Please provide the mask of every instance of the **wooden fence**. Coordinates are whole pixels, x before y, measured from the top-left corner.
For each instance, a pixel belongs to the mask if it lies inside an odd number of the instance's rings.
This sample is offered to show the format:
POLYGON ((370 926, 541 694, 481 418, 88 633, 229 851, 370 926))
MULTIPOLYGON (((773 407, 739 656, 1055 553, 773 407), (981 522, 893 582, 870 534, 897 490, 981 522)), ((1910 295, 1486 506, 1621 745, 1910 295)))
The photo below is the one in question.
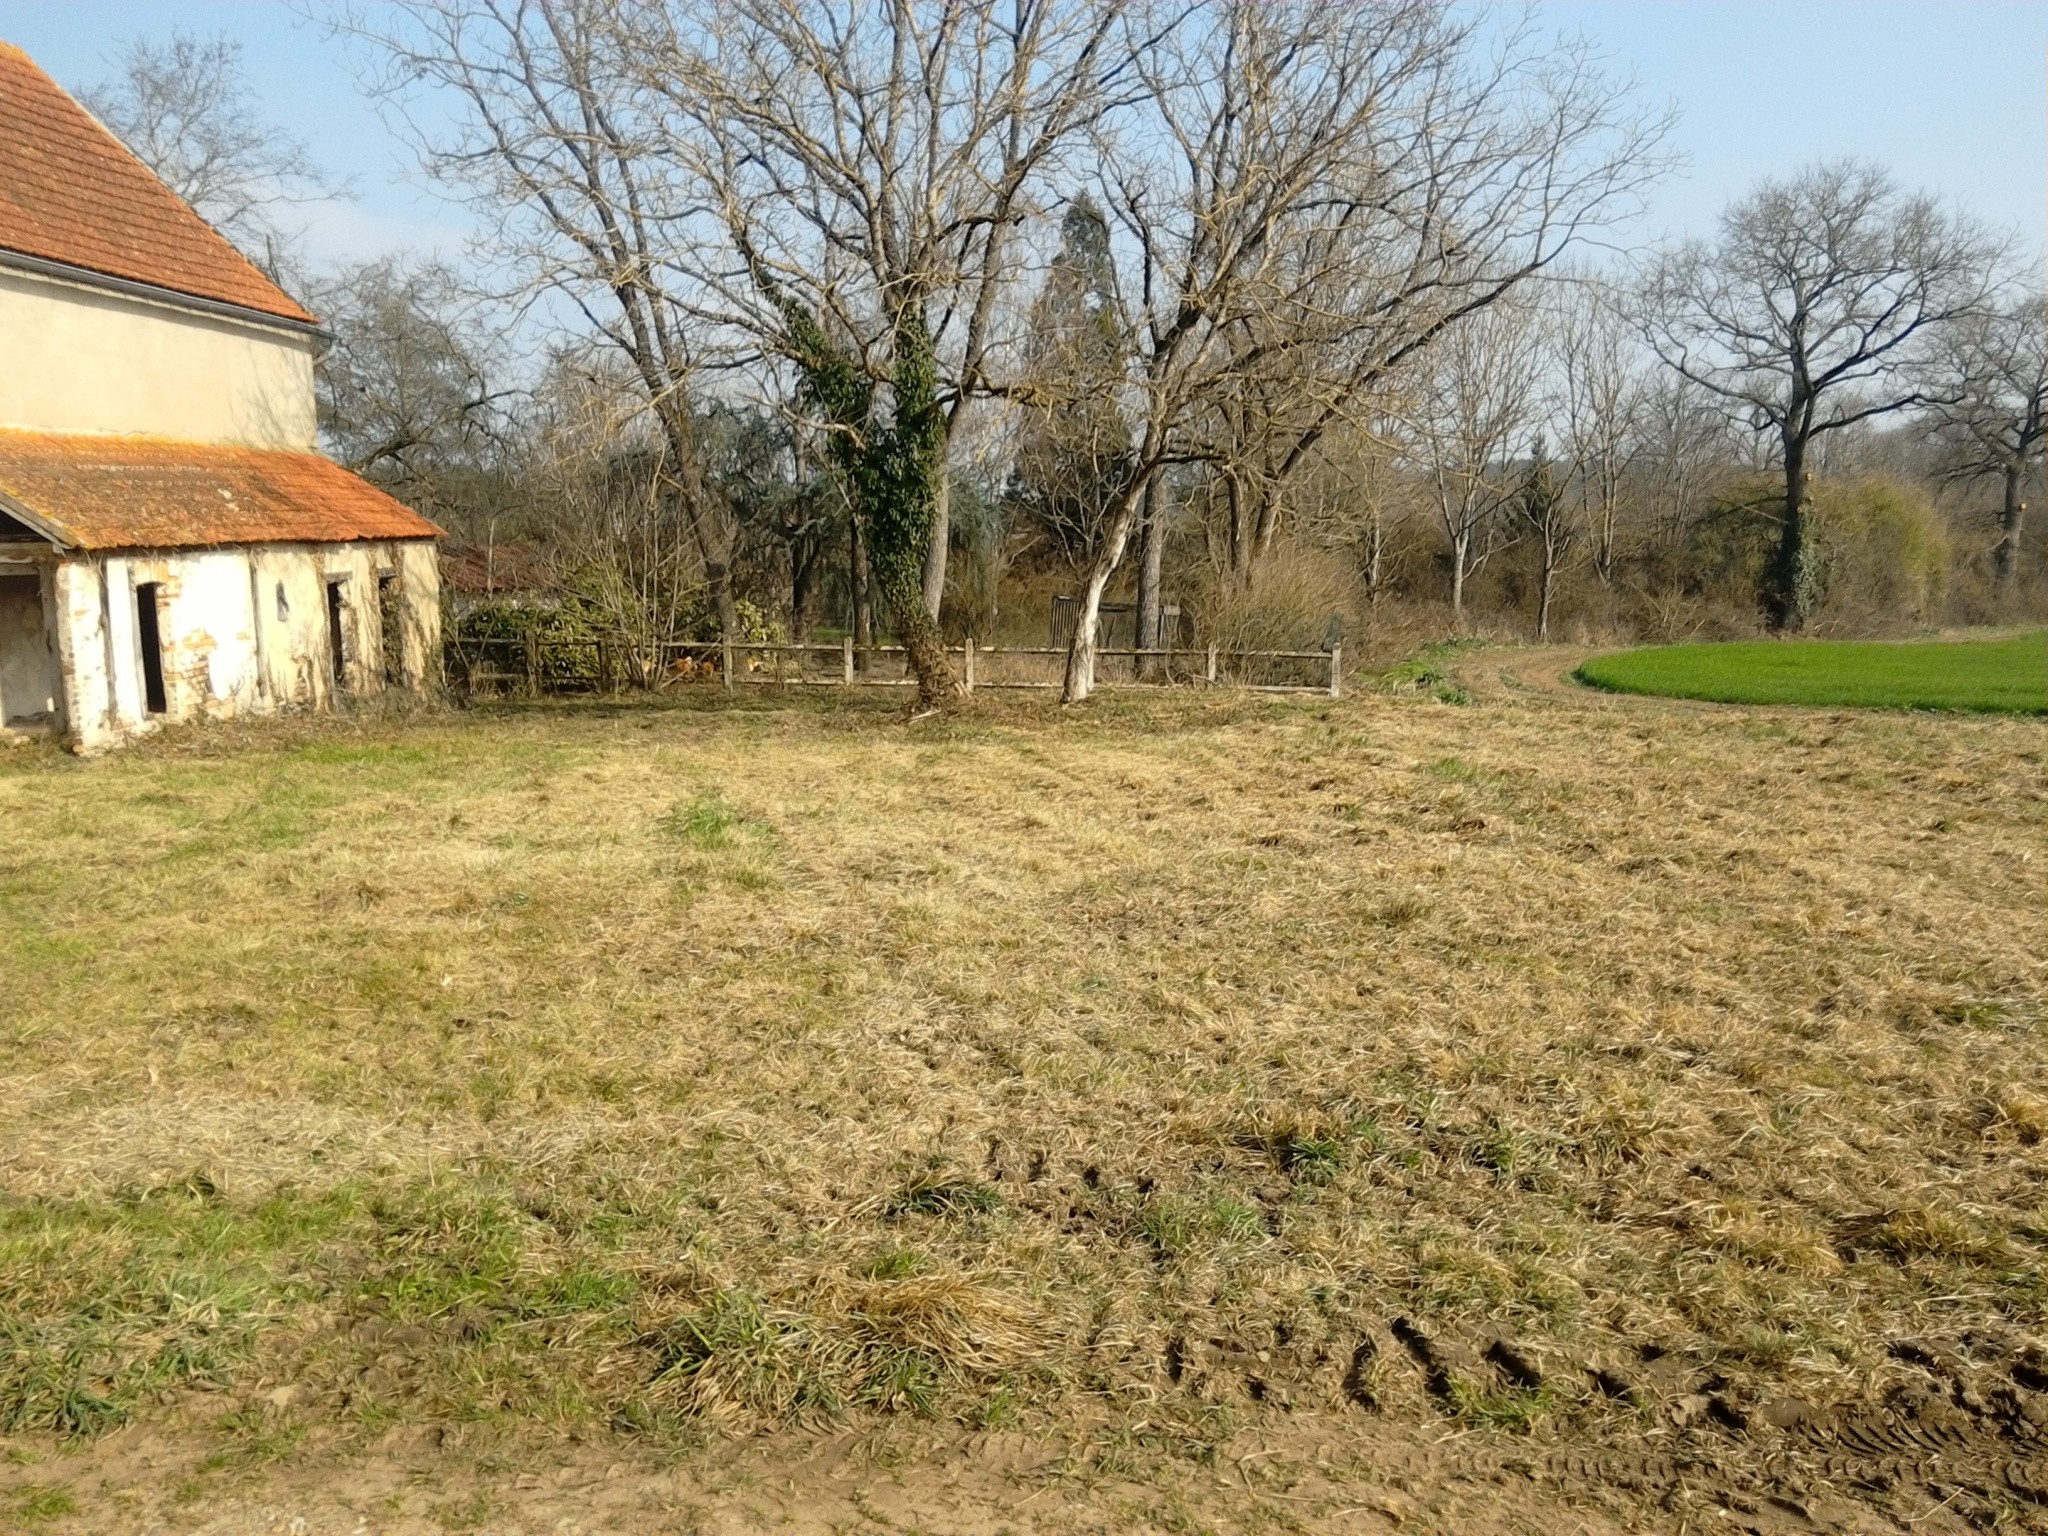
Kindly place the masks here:
MULTIPOLYGON (((851 637, 835 642, 674 642, 636 649, 619 639, 561 640, 529 635, 522 638, 455 638, 444 644, 448 684, 459 693, 612 694, 629 687, 658 690, 687 685, 814 687, 914 687, 904 647, 892 645, 857 647, 851 637)), ((1342 646, 1325 651, 1234 650, 1210 645, 1202 649, 1102 649, 1097 652, 1097 687, 1220 686, 1261 692, 1342 695, 1342 646)), ((972 639, 946 650, 958 660, 965 689, 1059 690, 1067 654, 1064 648, 985 646, 972 639)))

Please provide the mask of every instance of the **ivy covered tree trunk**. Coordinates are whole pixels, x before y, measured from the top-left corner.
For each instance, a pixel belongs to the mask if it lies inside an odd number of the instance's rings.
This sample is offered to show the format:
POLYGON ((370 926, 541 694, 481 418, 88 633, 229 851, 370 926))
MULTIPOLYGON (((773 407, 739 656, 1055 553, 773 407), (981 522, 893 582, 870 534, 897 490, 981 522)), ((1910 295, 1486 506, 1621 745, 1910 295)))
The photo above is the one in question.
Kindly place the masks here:
POLYGON ((913 296, 899 301, 892 316, 891 412, 886 424, 877 418, 874 381, 856 359, 831 342, 808 309, 786 296, 780 300, 795 361, 807 392, 828 419, 835 462, 845 476, 854 517, 861 522, 872 581, 892 613, 917 683, 917 708, 936 709, 958 691, 936 622, 924 600, 924 569, 945 472, 946 422, 937 400, 936 356, 922 302, 913 296))
POLYGON ((872 490, 862 497, 868 517, 872 561, 878 585, 895 616, 901 638, 918 681, 918 707, 934 709, 957 690, 934 613, 926 604, 925 568, 944 485, 946 442, 944 417, 937 400, 936 356, 921 302, 907 302, 893 316, 894 363, 892 377, 894 416, 887 429, 871 434, 869 478, 872 490))

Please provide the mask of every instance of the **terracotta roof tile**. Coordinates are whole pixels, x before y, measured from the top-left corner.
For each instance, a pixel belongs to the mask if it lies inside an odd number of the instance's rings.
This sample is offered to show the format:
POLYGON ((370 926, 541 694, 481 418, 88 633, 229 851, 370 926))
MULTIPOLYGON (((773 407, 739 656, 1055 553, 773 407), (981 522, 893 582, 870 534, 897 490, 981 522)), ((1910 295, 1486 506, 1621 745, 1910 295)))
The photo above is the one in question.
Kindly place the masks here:
POLYGON ((203 547, 258 543, 321 543, 438 537, 441 530, 379 489, 317 454, 183 443, 159 439, 0 431, 0 510, 10 504, 44 525, 67 547, 86 550, 203 547))
POLYGON ((0 249, 310 324, 314 318, 259 271, 19 49, 0 42, 0 249))

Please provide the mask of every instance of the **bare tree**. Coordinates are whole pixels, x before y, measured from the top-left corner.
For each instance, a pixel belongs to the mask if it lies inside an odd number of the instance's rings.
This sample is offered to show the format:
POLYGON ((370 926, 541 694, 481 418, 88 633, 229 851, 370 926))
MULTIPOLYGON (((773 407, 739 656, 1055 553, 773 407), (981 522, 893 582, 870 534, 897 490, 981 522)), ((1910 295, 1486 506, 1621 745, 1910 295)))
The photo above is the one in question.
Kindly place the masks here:
POLYGON ((1817 439, 1879 416, 1927 404, 1936 398, 1918 364, 1941 328, 1977 314, 1988 302, 1998 245, 1968 218, 1945 211, 1932 196, 1903 194, 1881 169, 1851 160, 1816 164, 1783 181, 1767 181, 1724 213, 1717 241, 1688 241, 1664 254, 1646 287, 1646 336, 1667 365, 1718 399, 1732 419, 1774 439, 1784 478, 1779 540, 1762 599, 1775 627, 1802 628, 1817 598, 1817 574, 1807 528, 1809 457, 1817 439))
POLYGON ((1583 272, 1555 285, 1549 370, 1555 396, 1553 408, 1562 441, 1563 477, 1584 534, 1588 559, 1603 586, 1613 587, 1617 576, 1622 521, 1632 473, 1644 447, 1644 415, 1650 383, 1639 338, 1612 285, 1598 275, 1583 272))
POLYGON ((722 633, 736 632, 731 566, 735 529, 728 507, 705 486, 695 403, 699 363, 669 227, 693 196, 693 186, 663 151, 662 123, 617 47, 623 0, 447 0, 402 0, 393 15, 351 16, 348 28, 379 46, 386 67, 370 84, 401 109, 422 89, 445 92, 459 112, 421 115, 436 126, 416 137, 424 162, 436 180, 484 210, 490 232, 484 239, 514 277, 515 296, 529 302, 553 294, 625 365, 662 437, 666 478, 703 570, 722 633))
POLYGON ((220 231, 276 274, 284 258, 285 232, 275 220, 281 207, 336 196, 340 189, 327 178, 305 144, 259 118, 249 103, 252 93, 239 42, 224 34, 204 39, 175 29, 165 45, 135 38, 110 61, 118 72, 81 93, 82 102, 174 191, 220 231))
POLYGON ((1543 414, 1539 385, 1542 360, 1537 316, 1531 304, 1517 301, 1493 305, 1452 331, 1430 355, 1429 366, 1403 416, 1410 460, 1431 490, 1433 508, 1449 550, 1452 614, 1461 630, 1466 622, 1466 589, 1469 579, 1515 536, 1512 511, 1524 485, 1514 459, 1543 414))
POLYGON ((1128 343, 1118 332, 1107 226, 1099 209, 1085 196, 1071 204, 1062 217, 1062 243, 1031 309, 1016 377, 1022 384, 1006 496, 1022 529, 1071 565, 1086 565, 1099 539, 1101 527, 1127 479, 1131 435, 1120 394, 1127 362, 1128 343))
POLYGON ((1164 464, 1205 462, 1222 478, 1246 560, 1272 545, 1288 487, 1321 442, 1418 356, 1562 254, 1590 227, 1630 209, 1640 186, 1660 172, 1661 119, 1638 112, 1577 44, 1542 45, 1527 32, 1486 39, 1477 19, 1439 5, 1216 4, 1152 33, 1153 12, 1127 12, 1119 45, 1143 94, 1109 121, 1095 194, 1115 227, 1123 333, 1134 340, 1125 414, 1133 423, 1132 469, 1090 565, 1062 694, 1071 703, 1092 691, 1099 605, 1138 518, 1145 487, 1164 464))
POLYGON ((2026 506, 2021 497, 2028 479, 2041 465, 2048 440, 2048 298, 2036 292, 1953 325, 1941 339, 1932 370, 1931 390, 1941 398, 1936 414, 1953 473, 1968 478, 1997 476, 2003 485, 1996 544, 1993 550, 1994 584, 2001 594, 2010 592, 2018 566, 2026 506))
POLYGON ((1642 442, 1633 477, 1646 514, 1636 563, 1654 566, 1684 540, 1705 499, 1727 465, 1732 428, 1716 398, 1679 374, 1661 370, 1648 380, 1640 415, 1642 442))
POLYGON ((1044 183, 1104 101, 1103 49, 1115 8, 1037 0, 858 0, 852 5, 782 0, 658 4, 615 4, 614 49, 637 63, 642 92, 664 103, 667 154, 693 178, 697 207, 674 250, 694 281, 697 317, 790 371, 843 476, 877 586, 892 610, 928 709, 956 688, 935 626, 948 538, 948 456, 965 411, 990 389, 990 353, 1005 302, 1026 270, 1018 234, 1037 216, 1044 183))
POLYGON ((672 471, 667 428, 646 400, 644 382, 630 364, 600 343, 557 351, 536 387, 518 439, 517 476, 522 502, 559 584, 625 642, 624 665, 635 683, 656 687, 665 679, 666 646, 686 627, 693 608, 705 595, 701 554, 690 506, 672 471))
POLYGON ((1512 506, 1537 543, 1539 562, 1537 639, 1546 643, 1550 637, 1550 620, 1557 576, 1583 538, 1584 529, 1569 500, 1545 440, 1539 435, 1530 451, 1530 464, 1512 506))
POLYGON ((1317 547, 1352 555, 1369 605, 1377 606, 1389 589, 1391 560, 1406 526, 1421 508, 1416 480, 1398 454, 1399 426, 1383 417, 1345 422, 1324 435, 1289 501, 1294 533, 1317 547))
POLYGON ((511 392, 493 383, 504 367, 495 334, 479 321, 456 274, 436 264, 409 266, 389 259, 346 267, 321 281, 309 293, 333 338, 316 371, 322 434, 333 457, 345 467, 370 477, 419 506, 438 502, 437 482, 454 466, 469 465, 503 439, 503 408, 511 392))

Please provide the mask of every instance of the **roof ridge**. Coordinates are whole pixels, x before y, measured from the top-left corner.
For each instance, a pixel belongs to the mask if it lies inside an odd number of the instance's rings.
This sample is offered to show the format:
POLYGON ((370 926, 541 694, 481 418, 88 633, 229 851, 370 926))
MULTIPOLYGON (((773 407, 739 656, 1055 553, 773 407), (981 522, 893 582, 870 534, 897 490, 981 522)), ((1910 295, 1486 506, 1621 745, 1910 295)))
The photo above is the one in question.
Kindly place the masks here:
POLYGON ((134 282, 276 318, 318 324, 312 314, 182 198, 110 128, 17 45, 0 42, 0 248, 104 277, 134 282))

